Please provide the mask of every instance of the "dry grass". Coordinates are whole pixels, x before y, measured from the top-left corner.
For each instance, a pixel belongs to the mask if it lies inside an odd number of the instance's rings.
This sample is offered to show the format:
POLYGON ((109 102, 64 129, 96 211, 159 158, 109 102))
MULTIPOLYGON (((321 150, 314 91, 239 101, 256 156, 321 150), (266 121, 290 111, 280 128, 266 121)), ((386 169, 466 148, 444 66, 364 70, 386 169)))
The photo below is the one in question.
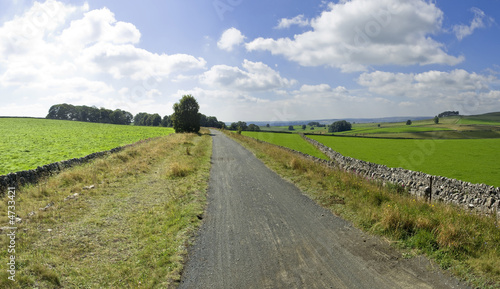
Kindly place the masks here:
MULTIPOLYGON (((9 281, 6 270, 0 270, 0 288, 151 288, 163 288, 174 287, 180 276, 190 240, 200 223, 197 216, 203 213, 206 201, 206 190, 209 176, 211 149, 211 137, 206 133, 201 136, 193 134, 175 134, 135 146, 85 165, 67 170, 34 186, 19 188, 16 200, 16 212, 23 220, 18 226, 16 238, 16 283, 9 281), (186 154, 186 143, 189 143, 191 155, 186 154)), ((0 204, 0 223, 7 224, 7 203, 5 198, 0 204)), ((9 241, 5 233, 0 235, 0 247, 6 248, 9 241)), ((9 254, 3 249, 0 253, 0 259, 7 260, 9 254)))
POLYGON ((235 134, 227 133, 249 149, 269 167, 286 179, 290 180, 313 199, 336 214, 353 222, 356 226, 372 233, 385 236, 401 249, 413 254, 424 253, 435 260, 445 269, 449 269, 460 277, 465 278, 478 288, 500 288, 500 225, 496 219, 472 214, 455 207, 439 203, 428 204, 424 200, 416 199, 407 194, 403 188, 389 184, 385 186, 379 182, 368 179, 358 175, 320 165, 295 154, 270 144, 258 142, 253 139, 235 134))

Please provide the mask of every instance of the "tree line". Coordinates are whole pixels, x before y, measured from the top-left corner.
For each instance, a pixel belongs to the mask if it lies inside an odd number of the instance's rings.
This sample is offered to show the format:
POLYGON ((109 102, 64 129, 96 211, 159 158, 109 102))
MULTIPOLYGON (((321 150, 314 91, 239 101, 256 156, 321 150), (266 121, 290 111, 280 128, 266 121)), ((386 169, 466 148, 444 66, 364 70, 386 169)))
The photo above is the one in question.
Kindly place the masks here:
POLYGON ((441 113, 437 116, 440 118, 452 116, 457 116, 459 115, 459 111, 446 111, 441 113))
MULTIPOLYGON (((174 120, 173 115, 166 115, 162 117, 157 113, 151 114, 144 112, 140 112, 134 116, 132 113, 118 109, 113 110, 104 108, 98 108, 94 106, 90 107, 85 105, 79 106, 63 103, 65 104, 56 104, 51 107, 46 118, 49 119, 66 120, 87 122, 100 123, 127 125, 133 124, 137 126, 151 126, 174 127, 174 120)), ((199 123, 201 127, 209 127, 222 128, 226 125, 222 122, 217 120, 216 116, 209 116, 196 112, 199 119, 199 123)))
POLYGON ((54 105, 50 108, 47 116, 45 117, 48 119, 69 120, 78 121, 100 123, 120 124, 129 125, 132 121, 134 117, 131 113, 120 109, 112 110, 104 108, 98 108, 94 106, 90 107, 85 105, 81 106, 76 106, 64 103, 65 104, 58 104, 54 105))
POLYGON ((240 121, 236 122, 233 122, 228 128, 229 130, 244 131, 259 131, 261 130, 259 126, 254 124, 247 125, 247 123, 245 122, 240 121))

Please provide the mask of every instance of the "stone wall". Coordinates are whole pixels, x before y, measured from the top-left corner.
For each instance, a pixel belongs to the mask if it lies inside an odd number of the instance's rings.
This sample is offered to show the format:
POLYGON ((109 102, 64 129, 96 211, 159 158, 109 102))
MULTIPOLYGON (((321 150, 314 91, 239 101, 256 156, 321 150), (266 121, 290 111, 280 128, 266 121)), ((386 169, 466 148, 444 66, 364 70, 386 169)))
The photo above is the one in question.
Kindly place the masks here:
POLYGON ((2 197, 6 194, 8 187, 18 187, 29 184, 35 184, 42 178, 57 174, 64 169, 83 164, 100 157, 118 152, 125 148, 150 140, 144 140, 136 143, 115 148, 110 150, 93 153, 83 157, 53 163, 37 167, 36 169, 21 171, 0 176, 0 197, 2 197))
POLYGON ((419 197, 427 198, 434 202, 436 201, 454 204, 467 210, 489 215, 496 215, 500 220, 500 188, 481 184, 471 184, 471 183, 439 176, 434 176, 419 172, 398 168, 390 168, 386 166, 372 163, 344 156, 330 148, 320 143, 301 134, 304 139, 316 147, 331 159, 334 165, 339 168, 358 174, 367 178, 379 180, 383 182, 388 182, 402 186, 412 195, 419 197))

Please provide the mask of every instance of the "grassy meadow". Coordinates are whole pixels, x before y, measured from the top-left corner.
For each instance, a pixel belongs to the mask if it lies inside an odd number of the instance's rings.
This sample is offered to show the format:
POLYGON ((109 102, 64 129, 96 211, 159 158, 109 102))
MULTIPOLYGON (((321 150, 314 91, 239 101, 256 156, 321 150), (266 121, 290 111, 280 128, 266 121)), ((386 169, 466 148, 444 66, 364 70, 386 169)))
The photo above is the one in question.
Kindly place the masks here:
MULTIPOLYGON (((350 131, 335 133, 335 135, 360 136, 383 138, 436 139, 472 139, 495 138, 500 138, 500 113, 489 113, 489 114, 470 116, 455 116, 440 118, 438 124, 434 123, 433 119, 413 121, 411 125, 406 125, 406 122, 383 123, 354 123, 350 131)), ((328 134, 328 127, 315 127, 307 126, 303 130, 301 125, 295 125, 293 131, 289 131, 288 126, 283 126, 261 127, 261 131, 279 131, 297 133, 320 134, 328 134)))
POLYGON ((340 170, 331 169, 295 154, 268 143, 258 142, 254 139, 233 133, 227 132, 229 136, 234 138, 251 151, 269 167, 294 184, 319 204, 345 219, 350 220, 355 226, 371 233, 383 236, 402 251, 402 258, 412 258, 420 254, 425 254, 436 261, 439 265, 471 283, 473 288, 500 288, 500 224, 496 219, 467 213, 453 206, 438 203, 430 204, 409 195, 400 187, 390 185, 384 186, 380 183, 340 170))
POLYGON ((329 158, 321 152, 312 145, 304 140, 300 135, 296 134, 277 133, 259 132, 250 132, 244 131, 242 134, 259 140, 289 148, 298 151, 327 160, 329 158))
POLYGON ((308 136, 346 156, 385 165, 392 167, 400 167, 416 171, 421 171, 429 174, 445 176, 475 183, 484 183, 495 186, 500 186, 500 161, 500 139, 491 139, 431 140, 388 139, 342 137, 320 136, 308 136))
MULTIPOLYGON (((116 153, 64 171, 37 184, 19 188, 15 197, 16 213, 23 221, 17 224, 15 251, 16 273, 15 282, 8 280, 7 263, 10 255, 7 251, 10 239, 5 230, 0 236, 0 258, 2 262, 0 274, 0 288, 175 288, 180 278, 189 245, 201 221, 206 204, 206 193, 209 179, 212 142, 209 134, 206 130, 201 136, 194 134, 173 134, 145 142, 116 153), (93 189, 84 189, 93 185, 93 189)), ((8 224, 7 205, 8 198, 3 198, 0 204, 0 224, 8 224)))
POLYGON ((24 118, 0 118, 0 133, 2 137, 0 143, 0 175, 23 170, 33 169, 39 166, 68 159, 82 157, 89 154, 110 149, 128 144, 134 143, 140 140, 162 136, 173 133, 173 129, 160 127, 141 127, 68 121, 24 118))

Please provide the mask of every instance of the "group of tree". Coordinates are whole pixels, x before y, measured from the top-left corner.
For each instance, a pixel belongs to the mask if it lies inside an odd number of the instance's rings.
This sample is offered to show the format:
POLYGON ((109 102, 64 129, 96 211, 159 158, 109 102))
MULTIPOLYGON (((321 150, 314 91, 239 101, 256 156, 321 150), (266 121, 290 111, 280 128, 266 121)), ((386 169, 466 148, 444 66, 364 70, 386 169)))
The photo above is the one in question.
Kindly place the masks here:
MULTIPOLYGON (((199 132, 201 126, 206 127, 224 128, 225 124, 219 121, 213 116, 209 116, 199 113, 199 106, 195 98, 190 95, 184 95, 179 102, 173 105, 174 112, 171 116, 167 115, 162 118, 158 113, 152 114, 143 112, 139 113, 134 116, 129 112, 118 109, 113 111, 109 109, 85 106, 76 106, 65 103, 54 105, 50 108, 46 119, 68 120, 90 122, 130 125, 132 123, 137 126, 153 126, 174 127, 176 132, 199 132)), ((261 130, 258 126, 252 124, 248 127, 252 130, 261 130)))
POLYGON ((139 113, 134 116, 134 120, 133 122, 135 126, 159 126, 161 125, 166 127, 171 125, 168 124, 170 123, 165 123, 165 125, 164 125, 162 117, 158 114, 157 113, 153 114, 149 114, 144 112, 140 112, 142 113, 139 113))
POLYGON ((351 130, 352 126, 351 123, 348 122, 344 120, 340 121, 337 121, 328 126, 328 132, 331 133, 347 131, 351 130))
POLYGON ((309 122, 308 125, 312 127, 326 127, 326 126, 325 124, 321 124, 318 122, 309 122))
POLYGON ((233 122, 228 128, 229 130, 238 131, 259 131, 261 130, 259 126, 254 124, 247 125, 247 123, 245 122, 240 121, 236 122, 233 122))
POLYGON ((225 123, 221 121, 218 121, 216 117, 214 116, 207 116, 203 114, 200 114, 200 124, 203 128, 204 127, 225 128, 225 123))
POLYGON ((67 120, 88 122, 117 124, 128 125, 133 121, 133 115, 129 112, 118 109, 112 110, 104 108, 98 108, 94 106, 90 107, 85 105, 81 106, 77 106, 65 103, 63 104, 57 104, 50 107, 48 114, 46 117, 48 119, 67 120))
POLYGON ((457 116, 459 115, 459 111, 445 111, 445 112, 438 114, 438 116, 439 118, 453 116, 457 116))

